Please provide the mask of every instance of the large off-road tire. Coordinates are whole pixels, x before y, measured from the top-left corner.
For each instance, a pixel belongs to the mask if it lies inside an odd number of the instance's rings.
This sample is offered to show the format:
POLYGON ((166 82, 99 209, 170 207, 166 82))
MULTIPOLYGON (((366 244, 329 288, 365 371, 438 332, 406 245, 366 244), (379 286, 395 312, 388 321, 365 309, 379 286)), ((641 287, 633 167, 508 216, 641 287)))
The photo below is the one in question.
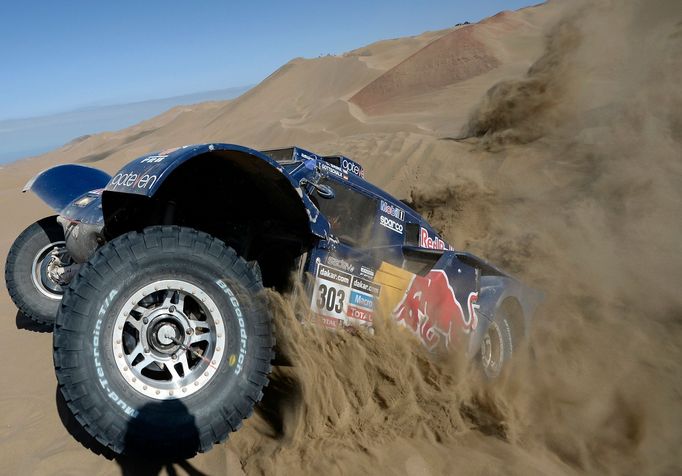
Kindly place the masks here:
POLYGON ((38 324, 53 325, 64 292, 62 286, 50 279, 47 274, 47 264, 51 257, 51 252, 55 247, 63 249, 65 240, 62 226, 57 223, 56 216, 51 216, 42 219, 26 228, 17 238, 11 247, 7 257, 5 268, 5 282, 11 298, 19 310, 27 317, 38 324))
POLYGON ((220 240, 192 229, 176 227, 151 227, 140 233, 132 232, 119 237, 99 249, 71 283, 58 314, 54 334, 54 362, 60 389, 72 413, 88 433, 115 452, 153 457, 187 457, 226 439, 229 433, 238 429, 260 400, 271 369, 274 341, 270 315, 264 305, 261 282, 255 270, 220 240))
POLYGON ((480 352, 481 365, 485 376, 492 380, 498 377, 511 358, 514 351, 515 340, 512 316, 508 309, 504 306, 500 306, 497 311, 494 320, 490 324, 483 337, 480 352))

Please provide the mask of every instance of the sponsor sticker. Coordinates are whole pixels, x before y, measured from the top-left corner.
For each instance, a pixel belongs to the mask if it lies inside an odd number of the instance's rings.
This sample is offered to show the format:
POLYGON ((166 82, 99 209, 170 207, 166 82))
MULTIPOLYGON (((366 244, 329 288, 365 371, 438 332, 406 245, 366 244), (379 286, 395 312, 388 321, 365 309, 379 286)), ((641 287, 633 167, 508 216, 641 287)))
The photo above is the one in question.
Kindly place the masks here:
MULTIPOLYGON (((381 290, 381 286, 363 277, 346 272, 330 265, 332 263, 343 266, 348 264, 355 270, 355 266, 343 260, 334 257, 330 260, 327 256, 325 265, 318 260, 315 285, 313 292, 311 307, 316 316, 317 322, 325 328, 336 328, 348 325, 367 325, 372 323, 375 298, 379 296, 381 290)), ((370 268, 364 267, 364 273, 375 272, 370 268)))
POLYGON ((132 172, 122 172, 114 176, 109 183, 109 186, 113 188, 122 187, 145 190, 144 189, 150 188, 155 184, 158 179, 157 175, 144 174, 140 174, 132 172))
POLYGON ((374 296, 379 296, 381 288, 381 286, 367 280, 357 277, 353 277, 352 283, 351 287, 356 290, 371 294, 374 296))
POLYGON ((432 237, 427 229, 420 227, 419 246, 423 248, 438 250, 449 250, 451 251, 455 249, 441 239, 441 238, 434 234, 432 237))
POLYGON ((355 270, 355 266, 352 264, 340 258, 330 255, 328 255, 326 259, 326 263, 331 266, 335 267, 352 274, 355 270))
POLYGON ((380 205, 380 211, 388 215, 401 221, 404 221, 405 213, 403 209, 396 206, 384 200, 381 200, 380 205))
MULTIPOLYGON (((312 308, 321 319, 345 320, 345 314, 352 276, 337 269, 318 263, 317 277, 311 305, 312 308)), ((331 321, 321 323, 326 327, 330 327, 331 321)))
POLYGON ((360 275, 370 280, 374 280, 376 271, 372 268, 364 265, 360 267, 360 275))
POLYGON ((340 284, 344 286, 350 286, 351 281, 351 277, 349 274, 345 273, 324 265, 320 264, 318 270, 318 277, 340 284))
POLYGON ((342 326, 342 320, 330 317, 320 315, 318 319, 318 320, 325 328, 332 329, 336 329, 342 326))
POLYGON ((351 173, 357 176, 364 178, 364 171, 362 167, 358 164, 344 157, 341 161, 342 170, 346 172, 351 173))
POLYGON ((351 291, 350 298, 350 304, 366 308, 372 310, 374 309, 374 297, 366 294, 355 291, 351 291))
POLYGON ((163 161, 168 155, 167 154, 165 155, 154 155, 148 156, 144 158, 139 162, 141 163, 159 163, 163 161))
POLYGON ((396 233, 403 234, 404 225, 398 221, 392 218, 387 217, 383 215, 380 215, 379 221, 381 225, 396 233))
POLYGON ((344 180, 348 180, 348 176, 346 175, 340 167, 333 165, 323 161, 318 161, 318 165, 319 165, 321 170, 344 180))
POLYGON ((373 316, 372 312, 353 306, 349 305, 347 311, 347 316, 353 319, 355 319, 370 323, 373 321, 373 316))

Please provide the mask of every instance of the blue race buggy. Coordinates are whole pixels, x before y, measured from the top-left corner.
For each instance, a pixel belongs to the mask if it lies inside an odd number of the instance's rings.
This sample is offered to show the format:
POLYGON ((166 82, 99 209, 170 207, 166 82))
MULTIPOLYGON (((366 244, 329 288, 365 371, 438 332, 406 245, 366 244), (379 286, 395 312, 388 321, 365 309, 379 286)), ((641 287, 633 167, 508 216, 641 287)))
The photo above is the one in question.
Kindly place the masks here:
POLYGON ((54 362, 60 391, 77 420, 87 432, 116 453, 157 453, 190 454, 208 449, 240 427, 262 397, 274 356, 274 338, 270 315, 259 295, 264 286, 286 291, 296 273, 305 281, 314 317, 323 326, 334 328, 372 326, 377 314, 390 316, 408 329, 430 350, 441 351, 455 346, 478 358, 487 377, 497 376, 528 329, 539 295, 497 268, 468 253, 455 250, 413 209, 365 180, 361 165, 344 156, 320 156, 297 147, 262 152, 229 143, 185 146, 148 155, 132 161, 113 176, 83 165, 60 165, 40 173, 25 186, 58 213, 29 226, 16 240, 7 256, 6 283, 12 299, 23 313, 39 323, 54 324, 54 362))

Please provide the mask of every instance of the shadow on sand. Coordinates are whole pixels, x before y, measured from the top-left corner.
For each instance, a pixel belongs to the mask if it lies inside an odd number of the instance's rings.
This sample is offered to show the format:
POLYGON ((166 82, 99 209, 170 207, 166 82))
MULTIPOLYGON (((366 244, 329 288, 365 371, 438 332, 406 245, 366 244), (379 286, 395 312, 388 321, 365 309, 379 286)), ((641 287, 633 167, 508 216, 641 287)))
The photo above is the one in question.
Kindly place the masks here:
POLYGON ((59 388, 56 389, 56 401, 58 413, 63 425, 72 436, 85 447, 96 454, 115 461, 120 467, 122 476, 156 476, 165 471, 170 476, 178 474, 187 474, 191 476, 207 476, 195 468, 186 460, 193 455, 181 454, 177 448, 168 448, 167 452, 157 447, 149 448, 149 453, 145 453, 146 441, 145 435, 150 431, 154 431, 154 423, 163 419, 165 413, 173 414, 173 419, 185 420, 183 441, 187 443, 187 447, 194 448, 198 446, 198 433, 195 426, 193 431, 187 430, 189 421, 193 422, 194 418, 187 412, 185 406, 178 400, 154 402, 144 406, 140 411, 138 418, 131 421, 126 431, 125 440, 125 447, 138 449, 131 455, 118 455, 98 441, 84 430, 69 408, 59 388), (158 454, 168 455, 159 458, 158 454), (152 452, 157 456, 151 457, 152 452))

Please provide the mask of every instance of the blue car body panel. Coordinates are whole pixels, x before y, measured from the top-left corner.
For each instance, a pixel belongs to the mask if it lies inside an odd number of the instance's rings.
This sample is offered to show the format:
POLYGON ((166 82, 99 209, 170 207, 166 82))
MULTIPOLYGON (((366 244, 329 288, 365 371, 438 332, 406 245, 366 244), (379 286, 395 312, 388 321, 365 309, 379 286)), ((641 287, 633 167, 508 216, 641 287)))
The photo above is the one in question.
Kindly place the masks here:
MULTIPOLYGON (((147 155, 139 158, 129 163, 116 174, 106 186, 105 192, 127 193, 151 197, 158 191, 173 171, 188 161, 206 154, 225 152, 240 153, 253 159, 261 161, 280 173, 289 183, 299 196, 307 212, 309 218, 311 233, 324 238, 327 234, 328 228, 323 220, 318 222, 319 211, 310 199, 308 195, 303 193, 297 180, 297 176, 303 178, 301 174, 288 174, 281 165, 267 155, 259 151, 235 144, 204 144, 186 146, 179 148, 147 155)), ((312 160, 318 160, 316 154, 308 153, 312 160)))
POLYGON ((88 192, 105 187, 111 179, 110 175, 96 168, 74 164, 65 164, 50 168, 39 173, 28 182, 22 192, 31 191, 37 195, 56 212, 60 212, 70 204, 88 192))
POLYGON ((456 250, 439 235, 424 218, 404 203, 364 179, 364 171, 358 163, 342 156, 321 156, 297 147, 272 151, 260 151, 233 144, 214 143, 181 147, 146 155, 132 161, 111 177, 97 169, 75 165, 59 166, 41 173, 29 184, 31 189, 70 222, 107 227, 102 211, 102 201, 118 193, 150 198, 157 195, 171 175, 183 165, 209 155, 246 164, 284 184, 288 194, 299 201, 307 216, 311 242, 304 268, 312 277, 308 284, 312 308, 325 326, 336 327, 351 324, 370 325, 376 313, 391 313, 397 321, 413 332, 431 349, 446 347, 461 334, 468 335, 468 352, 475 353, 486 330, 502 303, 510 297, 519 303, 527 326, 540 299, 539 293, 527 287, 494 266, 471 254, 456 250), (344 235, 344 229, 354 227, 357 223, 338 224, 344 217, 324 209, 337 206, 343 211, 345 199, 362 201, 364 231, 372 238, 359 244, 344 235), (326 184, 337 196, 331 199, 317 198, 314 193, 319 184, 326 184))

